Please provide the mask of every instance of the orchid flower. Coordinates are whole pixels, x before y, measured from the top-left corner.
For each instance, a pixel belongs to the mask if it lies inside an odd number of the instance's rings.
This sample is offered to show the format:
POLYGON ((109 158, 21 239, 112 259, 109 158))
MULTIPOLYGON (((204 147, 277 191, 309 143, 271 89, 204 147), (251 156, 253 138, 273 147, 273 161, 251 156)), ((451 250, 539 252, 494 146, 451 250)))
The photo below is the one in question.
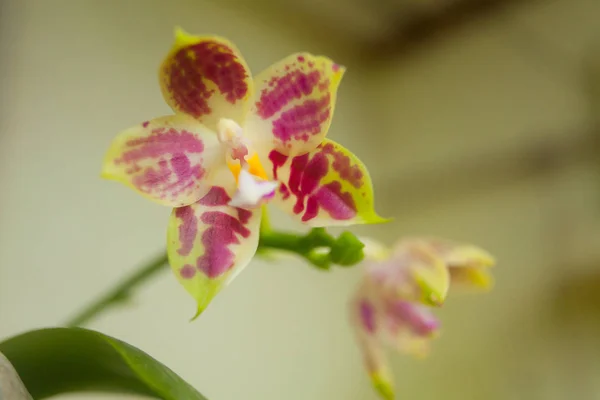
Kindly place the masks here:
POLYGON ((339 144, 326 138, 335 106, 337 89, 345 69, 328 58, 304 53, 294 54, 272 65, 253 79, 249 69, 237 48, 226 39, 214 36, 193 36, 178 28, 175 32, 175 44, 160 67, 159 78, 164 99, 176 114, 145 121, 122 132, 113 141, 105 157, 102 172, 103 177, 121 182, 151 200, 173 208, 168 227, 168 252, 169 262, 178 280, 197 302, 197 316, 205 309, 215 295, 249 263, 257 250, 262 208, 267 203, 274 203, 301 222, 314 227, 384 222, 374 211, 372 183, 367 170, 359 159, 339 144))
POLYGON ((365 365, 375 388, 383 399, 394 399, 393 382, 384 350, 386 345, 400 352, 423 358, 428 354, 431 340, 439 334, 440 322, 432 312, 432 307, 442 305, 450 287, 455 284, 465 287, 477 287, 481 289, 490 289, 492 280, 488 270, 495 262, 486 251, 474 246, 461 244, 438 238, 424 239, 416 238, 399 241, 391 250, 378 242, 362 239, 365 246, 364 275, 350 304, 351 318, 363 356, 365 365))

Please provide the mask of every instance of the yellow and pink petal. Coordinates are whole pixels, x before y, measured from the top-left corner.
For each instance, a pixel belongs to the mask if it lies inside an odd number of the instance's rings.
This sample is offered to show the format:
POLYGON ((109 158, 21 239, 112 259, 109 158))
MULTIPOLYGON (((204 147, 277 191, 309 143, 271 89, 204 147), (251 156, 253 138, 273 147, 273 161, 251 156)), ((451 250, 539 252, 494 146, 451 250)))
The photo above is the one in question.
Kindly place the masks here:
POLYGON ((284 210, 309 226, 329 226, 385 222, 374 210, 373 188, 367 169, 357 157, 337 143, 327 139, 310 153, 294 156, 289 156, 272 149, 268 157, 271 168, 268 172, 273 179, 280 182, 274 201, 284 210))
POLYGON ((328 58, 307 53, 298 53, 290 56, 276 63, 258 75, 254 81, 256 91, 245 126, 246 134, 262 147, 270 149, 274 148, 286 155, 296 155, 314 150, 324 139, 329 128, 335 107, 337 90, 345 70, 328 58))
POLYGON ((445 239, 437 238, 428 238, 426 239, 415 239, 414 241, 430 247, 432 252, 438 256, 446 265, 449 270, 451 279, 451 283, 453 287, 459 287, 462 289, 468 289, 489 290, 493 285, 493 279, 489 269, 494 266, 495 260, 493 256, 483 249, 473 245, 460 243, 445 239))
POLYGON ((224 153, 215 135, 192 118, 184 115, 176 115, 163 117, 141 123, 120 133, 112 142, 104 159, 102 174, 104 178, 118 181, 132 188, 139 193, 156 202, 173 207, 177 207, 194 203, 207 193, 210 187, 209 178, 221 169, 225 169, 224 153))
POLYGON ((417 303, 402 301, 396 301, 386 305, 385 314, 386 319, 384 336, 387 343, 397 351, 411 355, 420 358, 427 356, 429 352, 431 340, 438 336, 440 327, 440 322, 433 314, 430 309, 417 303))
POLYGON ((405 300, 419 302, 431 306, 441 306, 445 300, 450 286, 450 275, 445 263, 436 253, 432 252, 431 248, 418 241, 402 240, 395 245, 391 257, 381 269, 386 270, 389 275, 396 276, 390 281, 398 283, 398 296, 405 300), (409 288, 409 291, 400 291, 399 288, 409 288))
POLYGON ((486 291, 491 290, 494 284, 494 280, 488 268, 482 267, 454 267, 449 269, 450 273, 451 285, 453 289, 457 289, 469 291, 486 291))
POLYGON ((487 251, 479 247, 469 244, 464 244, 445 239, 437 238, 430 238, 426 239, 420 239, 429 245, 437 255, 441 257, 450 268, 455 267, 492 267, 495 263, 494 257, 487 251))
POLYGON ((398 300, 390 303, 386 305, 386 311, 389 318, 396 322, 396 328, 400 327, 404 327, 413 334, 420 337, 431 337, 436 334, 440 327, 440 322, 430 309, 420 304, 408 301, 398 300))
POLYGON ((350 319, 356 335, 356 339, 362 354, 363 362, 366 370, 376 391, 384 399, 389 400, 394 398, 393 380, 386 355, 384 345, 381 341, 382 337, 382 316, 376 299, 368 295, 368 285, 362 285, 353 299, 350 304, 350 319))
POLYGON ((168 226, 168 249, 169 263, 178 280, 197 302, 197 317, 209 304, 222 288, 230 282, 252 259, 258 246, 261 209, 247 210, 229 206, 231 199, 230 195, 223 187, 215 186, 200 201, 188 206, 174 209, 168 226))
POLYGON ((175 112, 190 115, 203 123, 211 129, 215 130, 218 122, 222 118, 228 118, 242 124, 249 105, 248 100, 253 95, 253 85, 251 73, 239 50, 227 39, 215 36, 197 36, 189 34, 178 28, 175 33, 175 42, 172 49, 160 67, 159 79, 164 98, 175 112))

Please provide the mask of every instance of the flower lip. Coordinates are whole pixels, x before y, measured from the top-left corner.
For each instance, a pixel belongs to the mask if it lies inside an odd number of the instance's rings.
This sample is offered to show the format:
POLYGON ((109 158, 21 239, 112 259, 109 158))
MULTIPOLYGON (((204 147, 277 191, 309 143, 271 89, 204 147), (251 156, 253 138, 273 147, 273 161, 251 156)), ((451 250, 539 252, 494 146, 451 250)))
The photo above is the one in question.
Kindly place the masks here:
POLYGON ((243 128, 233 120, 222 118, 217 125, 217 135, 221 144, 226 147, 226 158, 227 166, 238 182, 241 170, 245 169, 252 175, 260 180, 267 180, 267 176, 263 166, 257 153, 252 149, 251 142, 244 134, 243 128))
POLYGON ((235 177, 237 184, 237 190, 229 205, 234 207, 250 209, 257 207, 263 204, 274 197, 278 183, 269 181, 268 180, 257 153, 253 151, 249 145, 249 140, 244 137, 243 129, 234 121, 230 119, 221 119, 217 125, 219 141, 227 148, 226 153, 226 161, 229 169, 235 177))
POLYGON ((229 203, 230 206, 249 209, 259 207, 269 200, 273 198, 275 190, 278 186, 277 182, 267 181, 260 179, 258 179, 244 168, 240 172, 238 182, 238 189, 229 203))

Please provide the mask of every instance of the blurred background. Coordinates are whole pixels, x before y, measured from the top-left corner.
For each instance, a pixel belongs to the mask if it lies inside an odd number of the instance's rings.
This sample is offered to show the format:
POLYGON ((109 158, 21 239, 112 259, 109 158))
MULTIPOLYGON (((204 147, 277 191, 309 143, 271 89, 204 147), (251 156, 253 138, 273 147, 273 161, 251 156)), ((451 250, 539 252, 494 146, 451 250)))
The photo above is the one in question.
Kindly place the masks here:
MULTIPOLYGON (((297 50, 327 55, 347 67, 329 136, 354 151, 368 165, 374 181, 377 208, 382 215, 396 218, 391 224, 352 230, 391 243, 403 235, 430 234, 478 244, 497 256, 496 288, 486 295, 452 295, 441 311, 443 331, 428 359, 418 361, 398 354, 392 357, 400 399, 526 400, 600 399, 600 2, 596 0, 214 0, 3 0, 0 11, 0 339, 32 328, 58 325, 163 248, 168 209, 150 203, 120 185, 99 179, 102 156, 116 133, 147 118, 170 113, 160 94, 156 69, 172 43, 173 26, 180 25, 192 33, 216 33, 237 43, 254 73, 297 50)), ((361 272, 357 268, 318 271, 295 259, 276 264, 257 259, 218 297, 199 321, 188 323, 195 305, 167 270, 141 289, 128 305, 104 314, 89 326, 136 345, 173 369, 212 400, 375 400, 346 316, 346 303, 361 272)), ((297 228, 277 213, 274 224, 287 228, 297 228)), ((109 396, 69 395, 68 399, 103 399, 109 396)))

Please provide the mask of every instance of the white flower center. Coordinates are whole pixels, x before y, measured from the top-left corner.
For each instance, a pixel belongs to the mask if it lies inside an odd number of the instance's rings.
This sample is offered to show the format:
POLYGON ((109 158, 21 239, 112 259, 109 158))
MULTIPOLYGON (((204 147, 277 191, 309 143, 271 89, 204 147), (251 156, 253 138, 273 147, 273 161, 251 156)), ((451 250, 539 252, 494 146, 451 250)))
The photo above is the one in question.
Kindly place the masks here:
POLYGON ((234 121, 230 119, 222 119, 218 122, 217 129, 217 134, 220 142, 228 148, 227 156, 228 156, 233 160, 239 160, 241 164, 245 164, 245 158, 248 154, 248 140, 244 137, 242 128, 234 121))
POLYGON ((275 191, 278 185, 277 182, 268 181, 263 167, 257 154, 250 146, 250 141, 243 134, 243 130, 235 121, 228 119, 221 119, 218 124, 218 136, 219 140, 226 148, 226 161, 229 168, 236 179, 237 183, 237 190, 229 204, 231 206, 250 209, 255 208, 260 206, 270 199, 274 197, 275 191))

